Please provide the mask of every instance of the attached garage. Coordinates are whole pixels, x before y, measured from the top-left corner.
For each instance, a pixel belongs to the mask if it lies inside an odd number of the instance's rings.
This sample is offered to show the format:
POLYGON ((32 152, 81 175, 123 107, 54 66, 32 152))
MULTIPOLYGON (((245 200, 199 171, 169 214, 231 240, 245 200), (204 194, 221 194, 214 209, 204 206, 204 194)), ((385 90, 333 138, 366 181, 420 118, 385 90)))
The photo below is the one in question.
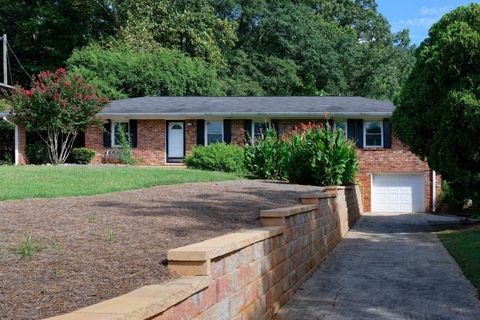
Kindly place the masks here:
POLYGON ((399 175, 391 174, 373 174, 372 179, 372 212, 425 212, 425 179, 423 174, 403 174, 399 175))

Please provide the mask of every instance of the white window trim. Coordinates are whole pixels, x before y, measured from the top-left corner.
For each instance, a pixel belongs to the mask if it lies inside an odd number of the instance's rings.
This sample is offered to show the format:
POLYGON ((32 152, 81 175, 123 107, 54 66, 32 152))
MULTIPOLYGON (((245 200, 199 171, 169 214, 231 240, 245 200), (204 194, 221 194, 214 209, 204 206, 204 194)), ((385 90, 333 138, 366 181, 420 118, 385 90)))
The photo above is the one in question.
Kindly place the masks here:
POLYGON ((383 122, 380 120, 371 120, 369 121, 364 121, 363 136, 364 140, 363 142, 364 148, 383 148, 384 146, 384 141, 383 122), (373 146, 371 145, 367 145, 366 137, 367 135, 366 130, 368 126, 369 123, 374 123, 372 122, 377 122, 380 124, 381 134, 380 132, 381 138, 381 145, 377 145, 373 146))
POLYGON ((250 134, 251 132, 251 139, 253 144, 255 141, 255 123, 259 123, 259 122, 263 123, 267 123, 270 130, 272 128, 272 124, 271 119, 252 119, 251 129, 250 134))
POLYGON ((345 128, 344 133, 345 133, 345 137, 348 138, 348 121, 346 120, 334 120, 334 127, 336 131, 337 129, 337 123, 343 123, 345 124, 345 128))
POLYGON ((226 142, 225 141, 224 123, 224 120, 207 120, 207 118, 204 122, 204 145, 207 146, 208 146, 208 123, 209 121, 212 122, 214 121, 221 122, 222 130, 222 143, 226 142))
POLYGON ((127 123, 128 129, 127 135, 131 134, 130 133, 130 129, 129 120, 125 120, 123 121, 111 121, 111 147, 116 148, 121 147, 121 145, 119 145, 115 144, 115 124, 120 123, 127 123))

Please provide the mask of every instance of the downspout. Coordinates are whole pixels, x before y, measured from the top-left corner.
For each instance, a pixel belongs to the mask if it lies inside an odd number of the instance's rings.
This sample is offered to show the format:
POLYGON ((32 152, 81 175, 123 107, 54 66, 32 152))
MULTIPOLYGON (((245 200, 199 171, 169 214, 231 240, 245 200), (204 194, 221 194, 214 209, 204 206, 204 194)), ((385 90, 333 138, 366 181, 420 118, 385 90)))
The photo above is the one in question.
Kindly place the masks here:
POLYGON ((6 117, 3 117, 3 120, 15 126, 15 132, 14 136, 15 146, 15 165, 19 165, 19 129, 18 125, 17 125, 11 121, 6 117))
POLYGON ((432 212, 435 213, 436 211, 436 174, 435 170, 432 170, 432 212))

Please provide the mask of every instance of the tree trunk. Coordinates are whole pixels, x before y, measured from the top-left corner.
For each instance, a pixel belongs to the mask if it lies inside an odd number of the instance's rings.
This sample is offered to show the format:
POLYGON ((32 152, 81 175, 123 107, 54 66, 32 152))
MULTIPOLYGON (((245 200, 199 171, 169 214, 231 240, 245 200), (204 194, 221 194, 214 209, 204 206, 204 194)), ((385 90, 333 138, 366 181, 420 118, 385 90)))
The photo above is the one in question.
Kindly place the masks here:
POLYGON ((73 131, 75 132, 65 134, 54 129, 49 128, 47 131, 47 136, 40 135, 41 139, 46 143, 48 149, 48 153, 50 161, 53 165, 57 165, 65 163, 73 147, 74 142, 79 131, 73 131))

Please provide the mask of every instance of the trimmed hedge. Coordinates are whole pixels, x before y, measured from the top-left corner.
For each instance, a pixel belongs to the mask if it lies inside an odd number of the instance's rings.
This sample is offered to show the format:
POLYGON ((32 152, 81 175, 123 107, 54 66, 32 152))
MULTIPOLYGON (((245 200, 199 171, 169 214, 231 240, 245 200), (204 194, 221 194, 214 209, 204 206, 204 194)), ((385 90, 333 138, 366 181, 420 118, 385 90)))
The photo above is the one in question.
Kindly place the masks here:
POLYGON ((40 142, 36 142, 38 143, 28 144, 25 147, 25 153, 27 157, 28 161, 29 164, 38 165, 49 163, 50 161, 49 159, 47 146, 44 143, 40 142))
POLYGON ((238 145, 219 143, 207 146, 195 146, 190 154, 186 157, 185 162, 188 168, 199 169, 204 170, 229 172, 241 174, 245 173, 244 160, 244 149, 238 145))
POLYGON ((71 152, 70 157, 70 161, 71 163, 85 165, 90 163, 95 156, 96 152, 94 150, 87 148, 74 148, 71 152))

